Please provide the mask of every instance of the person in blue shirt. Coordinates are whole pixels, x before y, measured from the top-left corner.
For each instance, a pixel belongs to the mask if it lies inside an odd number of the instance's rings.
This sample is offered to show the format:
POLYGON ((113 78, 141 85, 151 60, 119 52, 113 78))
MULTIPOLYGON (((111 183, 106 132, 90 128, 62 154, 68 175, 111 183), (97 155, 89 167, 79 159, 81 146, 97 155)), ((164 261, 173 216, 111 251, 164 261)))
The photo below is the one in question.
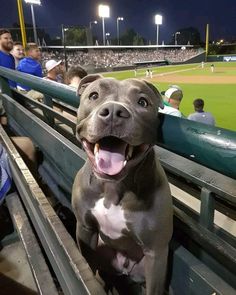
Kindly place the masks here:
MULTIPOLYGON (((42 78, 43 77, 43 73, 41 64, 39 62, 41 59, 41 52, 37 45, 34 43, 30 43, 32 44, 28 44, 25 51, 27 56, 19 61, 17 68, 18 71, 25 73, 42 78)), ((17 84, 17 89, 25 91, 27 91, 31 90, 31 88, 25 85, 19 84, 17 84)))
MULTIPOLYGON (((11 54, 10 51, 12 50, 13 46, 13 42, 12 37, 10 33, 7 29, 0 28, 0 66, 15 70, 15 62, 14 58, 11 54)), ((14 81, 10 81, 9 79, 9 85, 14 88, 16 87, 16 83, 14 81)))
POLYGON ((10 189, 12 184, 12 177, 10 169, 8 156, 4 148, 0 142, 0 206, 2 203, 7 193, 10 189))
POLYGON ((204 123, 210 125, 215 126, 215 119, 211 113, 209 112, 205 112, 204 109, 204 100, 200 98, 198 98, 193 101, 193 102, 195 113, 190 114, 188 117, 189 120, 192 120, 197 122, 204 123))
POLYGON ((11 54, 12 54, 15 60, 15 66, 17 67, 20 60, 25 57, 24 50, 24 48, 21 42, 17 41, 13 43, 13 49, 11 50, 11 54))

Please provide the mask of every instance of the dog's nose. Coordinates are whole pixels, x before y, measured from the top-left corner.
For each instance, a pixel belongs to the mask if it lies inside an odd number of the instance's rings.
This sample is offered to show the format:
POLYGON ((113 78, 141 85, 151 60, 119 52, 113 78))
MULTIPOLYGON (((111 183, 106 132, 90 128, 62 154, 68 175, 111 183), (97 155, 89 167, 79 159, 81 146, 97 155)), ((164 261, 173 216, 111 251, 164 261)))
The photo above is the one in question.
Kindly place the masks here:
POLYGON ((98 116, 102 119, 107 121, 117 119, 128 119, 130 116, 130 114, 128 110, 123 106, 119 104, 115 104, 111 103, 109 104, 103 105, 99 111, 98 116))

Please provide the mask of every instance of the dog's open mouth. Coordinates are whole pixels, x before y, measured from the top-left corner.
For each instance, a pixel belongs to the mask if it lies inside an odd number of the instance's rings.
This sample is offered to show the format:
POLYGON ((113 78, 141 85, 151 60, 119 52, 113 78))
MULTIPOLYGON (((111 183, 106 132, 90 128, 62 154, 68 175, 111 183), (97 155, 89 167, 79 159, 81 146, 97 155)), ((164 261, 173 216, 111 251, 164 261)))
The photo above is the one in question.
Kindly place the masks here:
POLYGON ((95 143, 91 143, 84 139, 82 141, 83 145, 88 156, 93 163, 95 167, 96 172, 109 175, 116 175, 120 173, 127 164, 130 161, 134 159, 139 155, 147 151, 150 146, 146 144, 142 144, 137 146, 133 146, 122 140, 116 137, 109 136, 101 139, 95 143))

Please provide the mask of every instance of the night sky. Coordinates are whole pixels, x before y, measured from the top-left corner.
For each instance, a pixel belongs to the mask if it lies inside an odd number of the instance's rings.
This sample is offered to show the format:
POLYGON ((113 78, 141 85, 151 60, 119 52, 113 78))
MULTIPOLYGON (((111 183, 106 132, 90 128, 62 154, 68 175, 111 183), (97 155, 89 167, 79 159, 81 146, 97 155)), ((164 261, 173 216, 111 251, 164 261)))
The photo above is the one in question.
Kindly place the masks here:
MULTIPOLYGON (((156 27, 154 23, 154 14, 161 14, 163 17, 163 23, 160 27, 159 41, 169 42, 173 34, 180 29, 192 26, 198 28, 200 32, 202 40, 205 40, 205 24, 210 23, 210 40, 227 39, 236 39, 236 0, 214 1, 216 0, 117 0, 113 0, 104 2, 92 0, 41 0, 42 6, 34 6, 37 27, 44 28, 53 35, 60 35, 60 25, 62 24, 70 26, 74 25, 85 26, 89 26, 89 22, 93 20, 99 20, 98 24, 93 26, 93 33, 101 39, 102 33, 102 23, 98 17, 97 8, 99 4, 109 4, 111 17, 105 20, 106 28, 106 32, 110 33, 112 38, 116 38, 116 18, 120 16, 124 17, 124 21, 120 23, 120 31, 121 35, 125 29, 132 28, 146 39, 154 41, 156 37, 156 27)), ((18 22, 17 0, 1 0, 0 19, 0 27, 11 27, 14 22, 18 22)), ((24 17, 26 23, 32 23, 30 5, 23 2, 24 17)))

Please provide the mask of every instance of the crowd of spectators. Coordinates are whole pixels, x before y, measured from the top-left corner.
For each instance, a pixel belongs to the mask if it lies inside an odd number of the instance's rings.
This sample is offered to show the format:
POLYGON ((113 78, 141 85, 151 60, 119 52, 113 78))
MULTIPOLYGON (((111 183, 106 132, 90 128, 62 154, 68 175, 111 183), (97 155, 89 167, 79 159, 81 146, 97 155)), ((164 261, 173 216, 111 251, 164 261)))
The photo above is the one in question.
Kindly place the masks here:
MULTIPOLYGON (((165 60, 172 62, 182 62, 196 56, 199 52, 194 49, 153 49, 113 50, 109 49, 107 50, 95 49, 87 51, 83 50, 76 50, 67 52, 69 71, 64 66, 63 60, 65 51, 46 51, 42 54, 40 48, 34 43, 28 44, 25 50, 27 56, 24 56, 24 51, 22 45, 13 42, 10 32, 4 29, 0 29, 0 65, 8 68, 13 69, 35 76, 56 82, 63 83, 77 89, 80 81, 88 73, 82 68, 91 65, 96 68, 113 68, 119 66, 137 66, 137 63, 145 63, 146 65, 165 60), (43 74, 43 67, 45 72, 43 74)), ((183 93, 180 87, 176 85, 173 85, 164 93, 163 97, 165 108, 159 111, 173 116, 184 117, 179 109, 181 101, 183 97, 183 93)), ((215 118, 209 113, 204 111, 204 100, 199 98, 193 102, 195 113, 188 116, 188 119, 204 123, 211 125, 215 125, 215 118)), ((43 94, 31 89, 25 85, 16 84, 15 82, 9 80, 9 84, 31 98, 43 101, 43 94)), ((152 69, 147 68, 146 73, 146 78, 152 78, 152 69)), ((215 69, 212 63, 211 72, 215 69)), ((1 115, 4 111, 1 105, 1 115)), ((135 76, 137 75, 137 71, 135 67, 135 76)), ((201 63, 202 69, 205 63, 201 63)))
MULTIPOLYGON (((92 65, 96 68, 112 68, 118 66, 131 66, 137 63, 142 62, 153 62, 166 60, 170 62, 182 62, 191 58, 195 56, 199 53, 197 49, 157 49, 145 49, 119 50, 121 51, 113 50, 105 50, 95 49, 90 51, 85 52, 80 50, 67 51, 67 61, 69 67, 75 64, 80 64, 78 65, 85 66, 92 65)), ((64 60, 64 51, 43 51, 43 59, 46 63, 46 61, 51 59, 64 60)))

